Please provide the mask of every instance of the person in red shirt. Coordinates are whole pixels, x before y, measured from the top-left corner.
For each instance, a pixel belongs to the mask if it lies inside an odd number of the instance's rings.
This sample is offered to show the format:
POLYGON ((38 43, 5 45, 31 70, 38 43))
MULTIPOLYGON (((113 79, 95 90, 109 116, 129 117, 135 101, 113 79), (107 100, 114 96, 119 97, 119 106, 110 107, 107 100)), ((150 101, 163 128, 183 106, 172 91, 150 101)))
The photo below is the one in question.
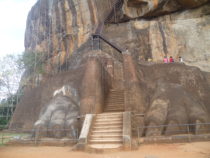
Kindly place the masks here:
POLYGON ((170 55, 169 62, 171 63, 175 62, 174 61, 173 57, 171 56, 170 55))

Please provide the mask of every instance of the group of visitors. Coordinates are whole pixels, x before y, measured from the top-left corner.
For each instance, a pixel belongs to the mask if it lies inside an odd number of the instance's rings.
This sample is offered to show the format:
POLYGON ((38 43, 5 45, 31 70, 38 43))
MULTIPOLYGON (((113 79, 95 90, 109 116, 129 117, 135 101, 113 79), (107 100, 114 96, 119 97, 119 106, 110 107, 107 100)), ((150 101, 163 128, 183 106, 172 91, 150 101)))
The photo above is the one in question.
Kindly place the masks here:
MULTIPOLYGON (((174 60, 172 56, 169 57, 169 59, 166 55, 163 60, 164 63, 174 63, 174 60)), ((178 58, 179 62, 183 62, 183 60, 181 56, 179 56, 179 60, 178 58)))

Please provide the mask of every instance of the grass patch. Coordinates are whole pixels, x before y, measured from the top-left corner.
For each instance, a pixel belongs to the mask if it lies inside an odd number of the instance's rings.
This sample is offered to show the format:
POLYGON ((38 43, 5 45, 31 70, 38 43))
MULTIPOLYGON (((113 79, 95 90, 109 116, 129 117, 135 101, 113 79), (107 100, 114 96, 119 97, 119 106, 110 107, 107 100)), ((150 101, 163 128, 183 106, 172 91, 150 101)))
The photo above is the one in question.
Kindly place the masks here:
POLYGON ((22 137, 26 137, 30 135, 26 133, 16 133, 4 132, 0 132, 0 146, 3 146, 7 144, 5 143, 7 143, 11 140, 16 138, 17 139, 22 137))

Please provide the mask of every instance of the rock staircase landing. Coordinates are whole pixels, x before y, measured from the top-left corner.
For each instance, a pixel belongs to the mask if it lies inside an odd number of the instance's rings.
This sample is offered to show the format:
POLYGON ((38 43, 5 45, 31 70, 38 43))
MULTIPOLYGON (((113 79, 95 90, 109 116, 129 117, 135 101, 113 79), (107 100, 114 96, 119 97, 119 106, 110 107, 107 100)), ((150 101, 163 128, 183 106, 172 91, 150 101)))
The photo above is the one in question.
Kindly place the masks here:
POLYGON ((111 113, 107 113, 97 114, 93 123, 89 138, 89 143, 88 143, 90 148, 98 150, 109 150, 118 149, 122 148, 123 144, 123 113, 121 112, 109 112, 111 113))
POLYGON ((115 90, 114 89, 110 90, 110 91, 105 102, 105 107, 104 111, 107 112, 123 112, 124 110, 124 91, 122 90, 115 90))

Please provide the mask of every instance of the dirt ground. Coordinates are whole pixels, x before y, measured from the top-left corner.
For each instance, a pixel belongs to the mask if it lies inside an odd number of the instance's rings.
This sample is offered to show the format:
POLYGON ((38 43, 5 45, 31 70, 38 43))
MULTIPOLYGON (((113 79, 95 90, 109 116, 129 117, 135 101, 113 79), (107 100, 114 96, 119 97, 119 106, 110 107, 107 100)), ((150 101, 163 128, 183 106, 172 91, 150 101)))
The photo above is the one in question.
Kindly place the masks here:
POLYGON ((83 152, 78 152, 72 151, 70 147, 42 147, 44 146, 36 147, 0 147, 0 158, 130 158, 184 158, 210 158, 210 142, 199 142, 195 143, 173 144, 160 144, 144 145, 140 146, 138 150, 134 151, 124 152, 116 152, 100 154, 87 153, 83 152))

